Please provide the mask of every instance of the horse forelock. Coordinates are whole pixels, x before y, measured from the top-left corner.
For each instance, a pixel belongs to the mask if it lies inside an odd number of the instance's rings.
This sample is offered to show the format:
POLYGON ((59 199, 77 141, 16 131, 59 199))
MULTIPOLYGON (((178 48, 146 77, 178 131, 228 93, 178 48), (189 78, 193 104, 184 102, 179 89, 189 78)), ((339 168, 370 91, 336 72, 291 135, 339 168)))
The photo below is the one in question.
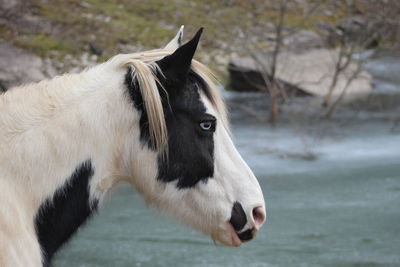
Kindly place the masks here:
MULTIPOLYGON (((143 101, 148 118, 149 130, 149 137, 155 149, 163 154, 167 154, 168 146, 168 134, 162 102, 162 97, 159 91, 159 87, 163 90, 162 85, 156 75, 163 75, 162 71, 156 63, 156 61, 161 59, 166 56, 171 54, 172 52, 168 50, 150 50, 144 52, 129 54, 121 54, 116 56, 110 60, 110 64, 115 64, 116 67, 131 68, 131 82, 137 82, 143 101)), ((205 86, 201 88, 220 116, 223 124, 228 131, 229 127, 226 111, 226 108, 222 97, 218 89, 215 84, 216 80, 210 69, 198 61, 193 59, 192 61, 191 70, 202 79, 205 86)), ((165 90, 165 92, 168 102, 168 94, 165 90)))

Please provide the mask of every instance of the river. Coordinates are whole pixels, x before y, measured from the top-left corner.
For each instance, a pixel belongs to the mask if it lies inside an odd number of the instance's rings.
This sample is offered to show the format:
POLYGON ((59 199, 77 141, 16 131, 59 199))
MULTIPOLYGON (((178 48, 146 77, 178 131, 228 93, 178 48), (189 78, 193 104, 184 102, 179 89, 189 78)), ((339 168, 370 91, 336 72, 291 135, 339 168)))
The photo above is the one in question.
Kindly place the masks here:
POLYGON ((261 121, 266 112, 262 95, 256 94, 225 94, 231 106, 232 129, 238 149, 258 177, 266 199, 268 219, 255 240, 238 248, 230 248, 216 245, 207 237, 145 206, 139 195, 126 185, 118 186, 105 201, 98 214, 81 229, 72 241, 61 250, 54 260, 54 267, 79 266, 208 266, 353 266, 361 267, 384 266, 400 266, 400 139, 399 104, 386 109, 387 99, 393 100, 391 93, 398 97, 400 64, 383 57, 371 61, 367 67, 374 74, 376 90, 373 97, 384 95, 384 108, 361 109, 352 105, 338 111, 338 117, 332 122, 313 120, 284 118, 275 128, 261 121), (237 103, 246 103, 255 110, 238 108, 237 103), (385 77, 390 72, 395 76, 385 77))

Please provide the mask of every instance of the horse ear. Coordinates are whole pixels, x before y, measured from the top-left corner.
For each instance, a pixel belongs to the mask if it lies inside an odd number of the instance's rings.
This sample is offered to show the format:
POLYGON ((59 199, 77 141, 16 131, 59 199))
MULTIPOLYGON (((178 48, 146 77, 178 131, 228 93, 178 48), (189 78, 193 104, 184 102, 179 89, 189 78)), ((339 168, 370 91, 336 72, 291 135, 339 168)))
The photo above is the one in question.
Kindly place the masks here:
POLYGON ((203 30, 203 28, 200 28, 195 35, 190 41, 183 45, 178 48, 173 54, 166 56, 160 60, 156 62, 164 74, 165 79, 175 81, 184 80, 190 68, 192 59, 196 50, 199 40, 203 30))
POLYGON ((164 48, 166 50, 173 50, 173 51, 180 47, 182 42, 184 27, 184 25, 182 25, 179 30, 175 36, 164 48))

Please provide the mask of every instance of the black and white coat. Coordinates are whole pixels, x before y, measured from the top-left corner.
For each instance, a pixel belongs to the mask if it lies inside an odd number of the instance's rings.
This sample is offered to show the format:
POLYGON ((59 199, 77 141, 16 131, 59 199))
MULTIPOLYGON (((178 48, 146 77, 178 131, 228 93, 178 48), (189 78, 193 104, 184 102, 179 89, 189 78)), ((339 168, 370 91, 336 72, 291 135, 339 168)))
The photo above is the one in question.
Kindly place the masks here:
POLYGON ((265 208, 263 196, 257 180, 237 151, 230 137, 221 99, 204 71, 204 66, 192 59, 200 37, 201 31, 189 42, 181 46, 183 26, 175 38, 164 49, 134 54, 119 55, 104 63, 78 74, 69 74, 46 81, 14 88, 0 96, 0 266, 48 266, 55 253, 97 209, 106 193, 119 181, 126 181, 142 194, 145 200, 226 245, 237 246, 242 242, 253 238, 265 219, 265 208), (147 74, 150 82, 139 80, 147 74), (147 89, 153 89, 152 94, 148 95, 147 89))

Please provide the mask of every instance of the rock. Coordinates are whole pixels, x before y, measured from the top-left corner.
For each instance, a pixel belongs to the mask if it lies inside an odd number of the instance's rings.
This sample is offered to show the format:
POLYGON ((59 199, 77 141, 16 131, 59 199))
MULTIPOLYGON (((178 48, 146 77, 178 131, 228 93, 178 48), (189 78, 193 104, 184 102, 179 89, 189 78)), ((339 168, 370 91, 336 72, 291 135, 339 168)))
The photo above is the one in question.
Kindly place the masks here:
POLYGON ((9 10, 14 8, 19 4, 18 1, 19 0, 0 0, 0 6, 5 10, 9 10))
POLYGON ((326 44, 322 38, 316 33, 311 31, 305 30, 300 30, 295 32, 295 33, 284 38, 283 41, 284 46, 290 50, 303 50, 313 48, 321 48, 326 46, 326 44))
POLYGON ((17 31, 22 28, 24 33, 31 32, 39 32, 46 33, 56 30, 57 26, 53 24, 49 21, 37 14, 29 1, 13 0, 0 0, 0 25, 5 25, 12 30, 17 31))
MULTIPOLYGON (((243 92, 262 91, 266 89, 264 79, 261 73, 257 69, 250 66, 251 63, 246 61, 253 61, 248 58, 238 58, 228 64, 228 68, 230 77, 230 81, 232 89, 236 91, 243 92)), ((278 78, 278 83, 280 87, 285 89, 285 93, 290 96, 306 96, 311 95, 296 86, 288 83, 278 78)))
POLYGON ((103 50, 97 46, 94 42, 90 42, 89 45, 90 52, 95 55, 100 56, 103 54, 103 50))
MULTIPOLYGON (((388 27, 388 25, 379 25, 378 21, 369 20, 361 15, 359 16, 348 17, 341 20, 331 29, 324 34, 326 37, 326 42, 333 48, 338 42, 344 38, 345 42, 350 44, 350 43, 355 45, 368 48, 372 48, 378 45, 380 37, 379 31, 382 31, 381 27, 388 27)), ((392 31, 393 29, 388 28, 384 30, 386 34, 392 31)), ((394 29, 395 33, 398 29, 394 29)))
POLYGON ((44 61, 40 58, 30 53, 20 49, 7 42, 0 40, 0 80, 4 87, 8 88, 26 83, 32 82, 36 82, 52 76, 57 73, 51 65, 50 61, 44 61))
POLYGON ((7 87, 4 83, 3 85, 3 83, 0 79, 0 92, 7 91, 8 88, 7 87))
POLYGON ((256 67, 253 62, 252 58, 240 58, 236 57, 236 58, 231 59, 228 65, 228 69, 230 78, 230 84, 233 90, 241 92, 262 91, 265 87, 265 83, 261 74, 256 67))
MULTIPOLYGON (((335 64, 339 54, 337 50, 319 49, 314 49, 302 53, 294 52, 283 52, 278 55, 277 61, 276 78, 288 88, 301 91, 300 95, 312 95, 322 97, 326 95, 332 82, 335 64)), ((232 58, 228 66, 232 87, 233 90, 242 91, 259 91, 265 84, 260 73, 259 68, 253 59, 249 58, 232 58)), ((367 71, 361 71, 359 75, 354 79, 347 90, 346 98, 348 98, 364 95, 372 90, 372 77, 367 71)), ((346 70, 341 73, 333 92, 333 96, 339 95, 347 83, 348 79, 358 67, 354 64, 350 64, 346 70)), ((271 54, 264 54, 259 56, 259 61, 263 62, 265 69, 270 69, 271 59, 271 54)))
POLYGON ((337 23, 336 28, 340 30, 342 32, 347 36, 355 40, 360 39, 364 39, 367 37, 364 35, 369 34, 369 32, 365 30, 369 28, 368 22, 366 18, 361 16, 356 16, 352 17, 344 18, 337 23))

